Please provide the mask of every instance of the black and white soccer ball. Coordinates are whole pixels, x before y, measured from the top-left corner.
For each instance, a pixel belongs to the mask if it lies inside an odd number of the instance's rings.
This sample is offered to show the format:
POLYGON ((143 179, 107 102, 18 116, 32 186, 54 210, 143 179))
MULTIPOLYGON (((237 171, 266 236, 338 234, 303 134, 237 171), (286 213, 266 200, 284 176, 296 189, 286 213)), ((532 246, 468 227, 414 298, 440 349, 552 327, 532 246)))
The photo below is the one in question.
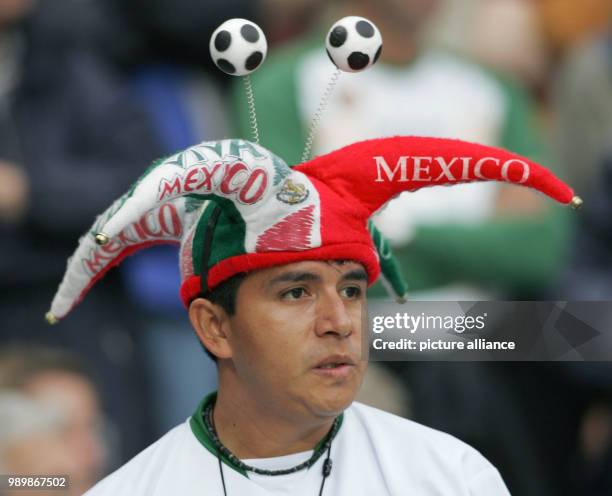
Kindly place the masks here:
POLYGON ((347 72, 357 72, 367 69, 377 62, 382 50, 382 37, 377 27, 370 21, 362 17, 354 16, 348 16, 337 21, 330 29, 326 38, 326 50, 332 62, 341 70, 347 72))
POLYGON ((235 18, 226 21, 217 28, 211 36, 209 47, 211 56, 216 66, 225 73, 236 76, 243 76, 251 73, 261 66, 267 54, 267 40, 261 28, 254 23, 245 19, 235 18))

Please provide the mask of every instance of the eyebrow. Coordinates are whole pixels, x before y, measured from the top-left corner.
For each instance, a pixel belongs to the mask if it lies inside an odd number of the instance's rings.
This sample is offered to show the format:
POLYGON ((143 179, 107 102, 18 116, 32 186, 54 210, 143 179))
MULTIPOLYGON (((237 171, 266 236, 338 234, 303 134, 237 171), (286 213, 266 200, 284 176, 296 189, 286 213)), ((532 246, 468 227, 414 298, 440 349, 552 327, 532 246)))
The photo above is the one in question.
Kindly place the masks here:
POLYGON ((290 272, 286 272, 279 275, 270 280, 267 285, 271 286, 275 285, 279 283, 290 282, 320 281, 321 277, 311 272, 305 271, 292 271, 290 272))
MULTIPOLYGON (((298 282, 316 282, 321 281, 321 277, 314 273, 306 271, 291 271, 279 275, 275 277, 268 282, 267 286, 273 286, 280 283, 291 282, 291 283, 298 282)), ((360 269, 354 269, 343 274, 340 280, 343 281, 350 280, 367 281, 367 275, 364 269, 358 268, 360 269)))
POLYGON ((349 280, 367 281, 368 279, 367 273, 366 273, 364 269, 360 268, 358 269, 354 269, 344 274, 341 278, 342 281, 349 280))

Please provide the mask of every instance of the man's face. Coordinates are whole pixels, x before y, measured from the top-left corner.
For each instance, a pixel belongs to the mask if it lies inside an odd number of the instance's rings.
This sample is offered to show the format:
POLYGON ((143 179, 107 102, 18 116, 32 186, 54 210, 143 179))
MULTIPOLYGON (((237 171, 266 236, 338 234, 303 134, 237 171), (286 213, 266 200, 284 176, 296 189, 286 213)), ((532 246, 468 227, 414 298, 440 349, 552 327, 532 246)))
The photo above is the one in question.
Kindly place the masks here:
POLYGON ((259 400, 266 402, 266 406, 290 415, 325 417, 337 415, 352 402, 360 386, 368 362, 361 359, 362 313, 365 309, 365 296, 368 276, 362 266, 353 262, 322 262, 308 261, 257 271, 246 277, 238 290, 235 315, 231 317, 228 338, 232 351, 232 360, 239 382, 259 400))
MULTIPOLYGON (((54 471, 30 470, 24 473, 69 473, 71 481, 71 495, 81 494, 95 483, 103 472, 104 458, 103 442, 99 434, 100 408, 95 390, 91 383, 79 375, 61 371, 47 371, 29 380, 24 390, 33 397, 45 403, 48 407, 61 412, 65 422, 62 429, 47 439, 49 448, 53 438, 58 444, 58 449, 54 456, 41 458, 49 458, 43 463, 49 463, 56 468, 62 465, 63 469, 54 471)), ((32 463, 40 463, 40 448, 32 452, 32 463)))

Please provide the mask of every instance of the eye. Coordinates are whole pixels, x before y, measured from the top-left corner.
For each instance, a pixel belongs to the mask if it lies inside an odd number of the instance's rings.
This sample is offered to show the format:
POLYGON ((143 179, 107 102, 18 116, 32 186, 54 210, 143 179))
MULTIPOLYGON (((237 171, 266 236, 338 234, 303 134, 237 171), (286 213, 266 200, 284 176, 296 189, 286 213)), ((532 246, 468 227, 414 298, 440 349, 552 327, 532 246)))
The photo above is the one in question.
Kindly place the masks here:
POLYGON ((340 292, 343 297, 350 299, 358 299, 362 294, 362 290, 360 287, 356 286, 348 286, 346 287, 341 289, 340 292))
POLYGON ((297 300, 307 295, 306 290, 305 288, 301 287, 295 287, 297 288, 292 288, 282 293, 281 294, 281 299, 288 300, 297 300))

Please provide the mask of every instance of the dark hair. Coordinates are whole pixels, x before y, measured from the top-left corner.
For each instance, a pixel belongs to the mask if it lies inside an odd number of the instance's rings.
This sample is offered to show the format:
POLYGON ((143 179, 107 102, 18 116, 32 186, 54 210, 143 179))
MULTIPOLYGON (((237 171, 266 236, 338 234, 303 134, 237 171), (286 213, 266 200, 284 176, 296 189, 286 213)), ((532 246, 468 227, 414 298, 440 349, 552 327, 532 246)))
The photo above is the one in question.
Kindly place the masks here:
POLYGON ((80 376, 91 381, 91 375, 77 355, 61 349, 47 347, 40 345, 29 346, 23 345, 13 345, 0 352, 0 388, 21 389, 32 379, 47 372, 63 372, 80 376))
MULTIPOLYGON (((246 277, 247 273, 240 273, 235 275, 223 282, 208 293, 200 296, 219 306, 230 316, 233 316, 236 311, 236 301, 238 290, 240 286, 246 277)), ((216 363, 218 358, 210 352, 198 338, 202 347, 208 356, 216 363)))

